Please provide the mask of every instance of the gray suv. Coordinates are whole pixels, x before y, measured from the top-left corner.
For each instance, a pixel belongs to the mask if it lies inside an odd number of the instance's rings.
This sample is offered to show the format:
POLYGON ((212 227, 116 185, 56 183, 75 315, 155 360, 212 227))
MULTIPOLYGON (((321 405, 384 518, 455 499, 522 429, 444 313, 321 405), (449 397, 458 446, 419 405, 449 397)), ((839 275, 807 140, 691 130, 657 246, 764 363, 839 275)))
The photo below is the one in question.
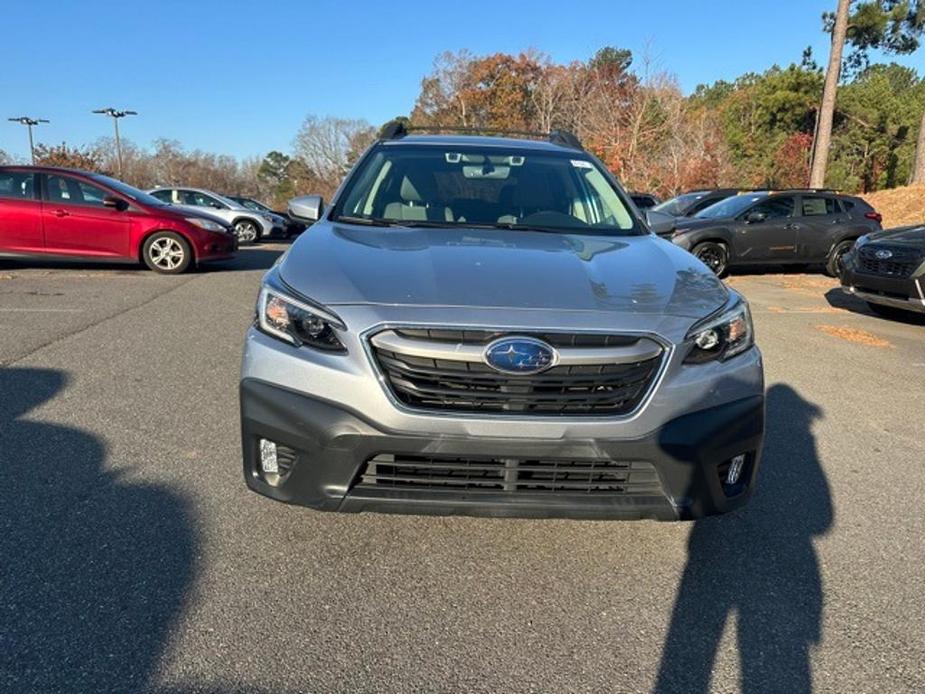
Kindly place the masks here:
POLYGON ((253 243, 276 232, 282 232, 285 220, 277 215, 250 209, 239 203, 211 191, 196 188, 180 187, 162 187, 147 191, 150 195, 166 203, 200 212, 205 212, 220 219, 231 226, 240 244, 253 243))
POLYGON ((764 375, 747 303, 690 253, 651 233, 608 170, 569 133, 553 132, 547 140, 411 134, 400 124, 391 124, 358 162, 328 206, 316 195, 291 200, 289 214, 314 223, 265 276, 244 351, 240 395, 245 480, 251 489, 277 500, 324 510, 532 517, 689 519, 729 511, 746 503, 756 480, 764 433, 764 375))

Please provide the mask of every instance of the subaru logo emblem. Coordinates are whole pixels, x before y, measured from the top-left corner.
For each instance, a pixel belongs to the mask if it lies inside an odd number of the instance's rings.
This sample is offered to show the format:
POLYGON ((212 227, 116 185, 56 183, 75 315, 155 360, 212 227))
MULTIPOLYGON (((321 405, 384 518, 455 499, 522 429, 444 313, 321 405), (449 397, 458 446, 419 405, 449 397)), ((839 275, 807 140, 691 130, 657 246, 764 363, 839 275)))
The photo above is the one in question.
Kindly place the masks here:
POLYGON ((534 374, 549 368, 556 363, 558 355, 555 349, 543 341, 527 337, 510 337, 497 340, 488 345, 484 353, 484 361, 490 366, 500 372, 514 374, 534 374))
POLYGON ((894 254, 889 250, 882 249, 875 251, 874 255, 876 259, 885 260, 891 258, 894 254))

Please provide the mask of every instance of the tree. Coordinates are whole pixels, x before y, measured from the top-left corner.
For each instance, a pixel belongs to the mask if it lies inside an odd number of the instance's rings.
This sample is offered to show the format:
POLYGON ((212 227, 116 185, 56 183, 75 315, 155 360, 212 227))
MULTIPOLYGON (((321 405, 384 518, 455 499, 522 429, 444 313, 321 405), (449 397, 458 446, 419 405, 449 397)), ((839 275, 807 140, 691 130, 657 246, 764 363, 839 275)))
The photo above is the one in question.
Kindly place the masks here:
MULTIPOLYGON (((848 63, 855 69, 867 68, 869 50, 876 49, 895 54, 911 53, 918 48, 921 36, 925 28, 925 2, 918 0, 866 0, 857 3, 849 19, 848 41, 854 49, 848 63)), ((922 108, 918 131, 915 159, 911 177, 912 183, 925 183, 925 108, 922 108)))
POLYGON ((4 150, 0 150, 0 165, 11 163, 12 159, 4 150))
POLYGON ((850 0, 839 0, 833 24, 831 47, 828 65, 826 72, 821 105, 817 117, 810 178, 810 187, 821 188, 825 186, 826 169, 831 139, 832 125, 836 99, 836 93, 841 74, 843 50, 847 33, 850 0))
POLYGON ((294 158, 299 160, 304 167, 315 176, 321 186, 316 192, 326 195, 332 194, 358 157, 375 140, 376 131, 366 120, 347 119, 309 115, 304 121, 294 141, 294 158))
POLYGON ((65 142, 58 146, 51 146, 43 144, 35 144, 35 164, 43 166, 51 166, 71 168, 94 172, 98 172, 102 170, 99 154, 90 148, 68 147, 65 142))

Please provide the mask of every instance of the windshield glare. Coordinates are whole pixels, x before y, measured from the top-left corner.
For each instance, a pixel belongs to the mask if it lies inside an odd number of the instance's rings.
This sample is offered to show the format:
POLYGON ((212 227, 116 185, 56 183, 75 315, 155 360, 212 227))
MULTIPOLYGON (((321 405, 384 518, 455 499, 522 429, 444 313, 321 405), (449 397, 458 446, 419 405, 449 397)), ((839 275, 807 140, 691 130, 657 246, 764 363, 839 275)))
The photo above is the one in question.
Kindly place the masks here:
POLYGON ((585 233, 645 233, 634 221, 621 197, 597 165, 581 153, 567 154, 487 147, 379 145, 351 177, 336 209, 337 218, 357 218, 406 225, 518 227, 522 226, 585 233))
POLYGON ((718 218, 733 217, 744 211, 747 207, 767 196, 763 195, 734 195, 704 209, 693 215, 697 218, 708 218, 713 219, 718 218))
POLYGON ((169 204, 145 192, 116 179, 111 178, 100 174, 92 174, 92 178, 115 190, 126 197, 143 204, 161 207, 166 206, 169 204))
POLYGON ((704 197, 704 193, 687 193, 675 197, 656 205, 652 208, 656 211, 675 216, 683 216, 690 207, 697 201, 704 197))

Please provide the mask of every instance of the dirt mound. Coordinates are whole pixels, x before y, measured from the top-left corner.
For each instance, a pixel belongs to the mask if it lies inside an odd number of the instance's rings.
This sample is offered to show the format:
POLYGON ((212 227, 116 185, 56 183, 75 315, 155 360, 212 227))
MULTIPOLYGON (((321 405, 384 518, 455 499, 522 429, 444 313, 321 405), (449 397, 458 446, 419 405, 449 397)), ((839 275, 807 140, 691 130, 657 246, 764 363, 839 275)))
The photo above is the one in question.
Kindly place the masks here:
POLYGON ((921 184, 878 191, 860 195, 864 199, 883 215, 883 227, 887 228, 912 224, 925 224, 925 186, 921 184))

